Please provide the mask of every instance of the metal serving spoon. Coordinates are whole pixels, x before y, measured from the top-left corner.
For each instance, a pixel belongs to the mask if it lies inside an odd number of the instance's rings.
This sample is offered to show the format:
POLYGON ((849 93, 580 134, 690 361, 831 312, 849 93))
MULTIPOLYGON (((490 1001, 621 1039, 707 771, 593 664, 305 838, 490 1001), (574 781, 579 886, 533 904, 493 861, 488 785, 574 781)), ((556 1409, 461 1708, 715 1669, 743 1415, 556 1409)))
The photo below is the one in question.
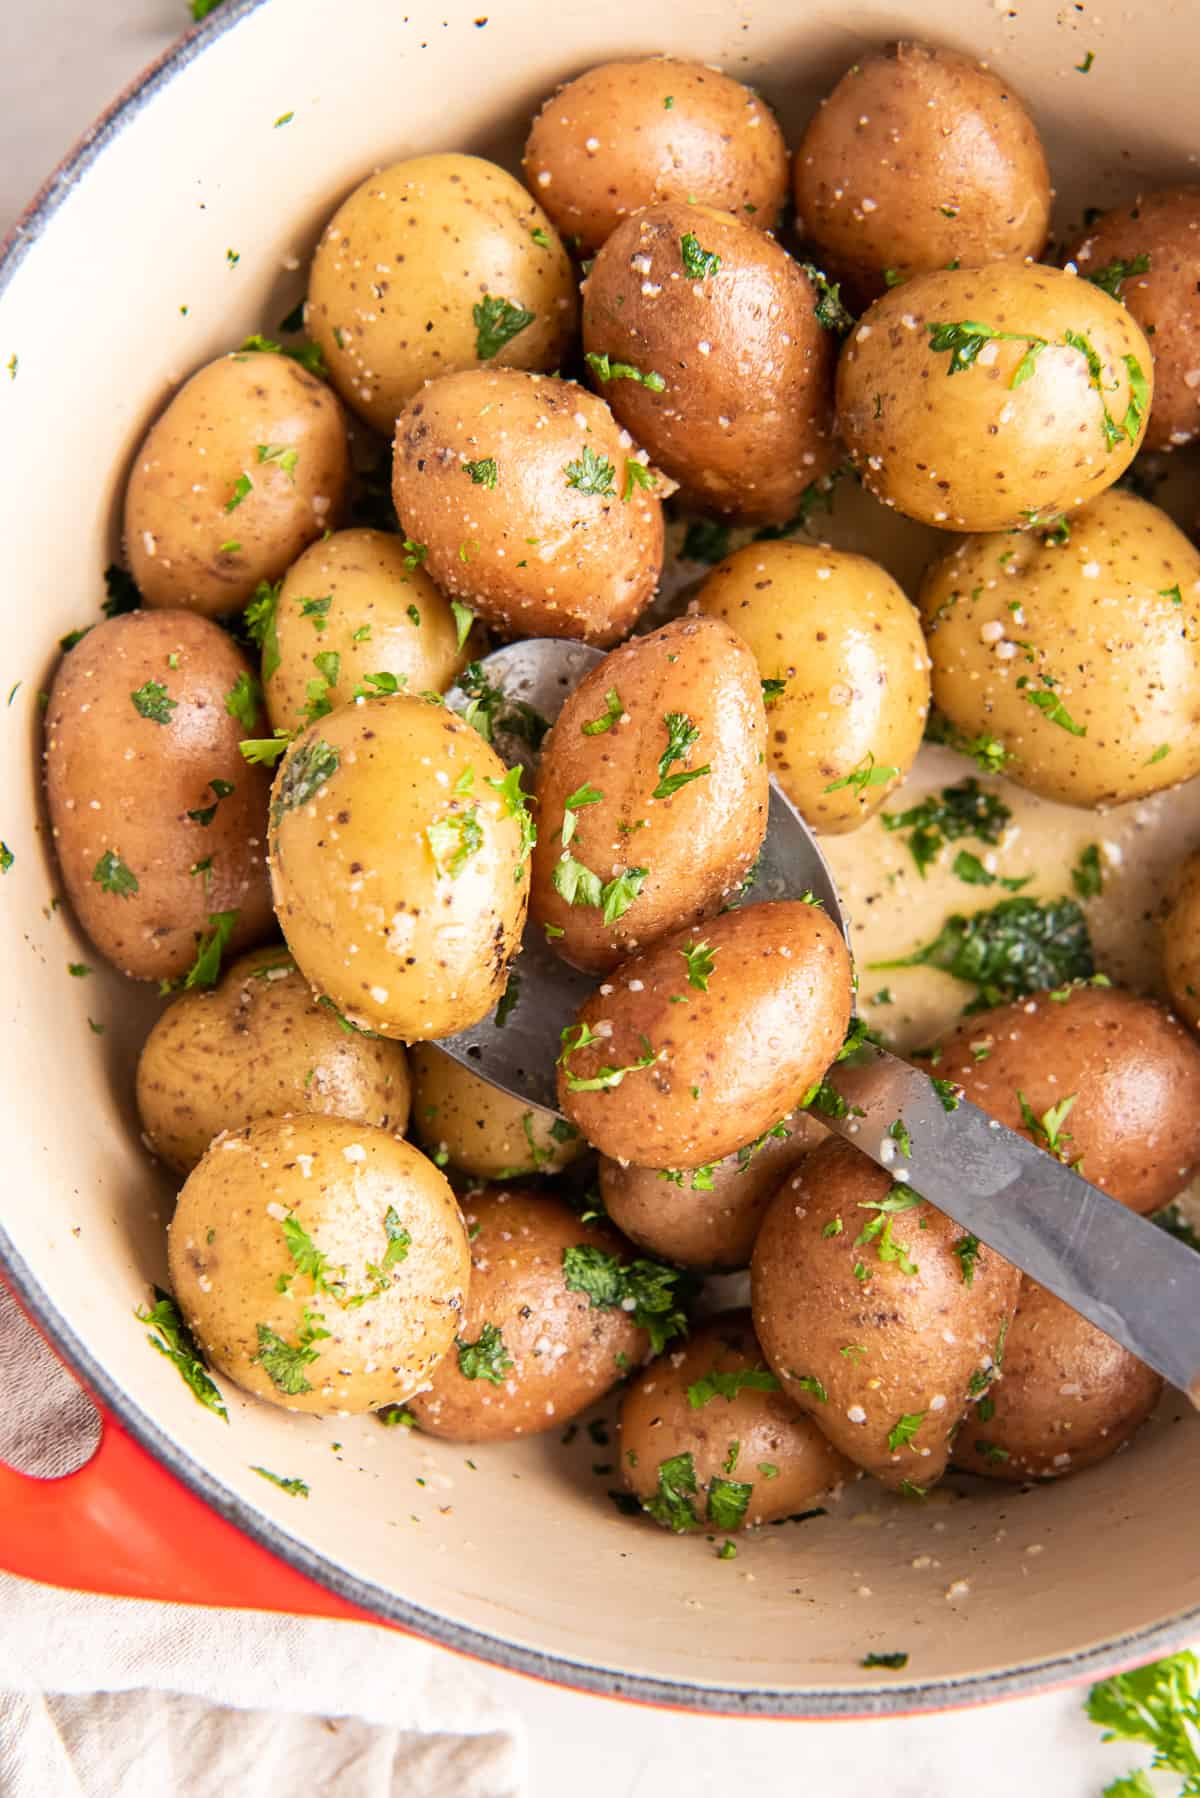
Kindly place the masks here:
MULTIPOLYGON (((822 1116, 822 1122, 1036 1280, 1166 1378, 1200 1408, 1200 1254, 1106 1195, 1025 1138, 1003 1127, 965 1099, 948 1113, 927 1074, 869 1043, 826 1076, 848 1106, 845 1117, 822 1116), (887 1130, 902 1114, 911 1143, 904 1154, 887 1130)), ((566 967, 531 925, 504 1001, 476 1026, 435 1045, 474 1072, 521 1102, 556 1111, 555 1074, 561 1032, 595 986, 594 978, 566 967)), ((570 692, 603 652, 574 642, 537 638, 501 648, 481 663, 491 692, 481 697, 455 686, 446 698, 457 712, 481 707, 489 715, 493 743, 507 763, 537 764, 529 708, 549 725, 570 692)), ((804 822, 772 779, 767 836, 748 901, 815 895, 845 935, 839 895, 820 848, 804 822)))

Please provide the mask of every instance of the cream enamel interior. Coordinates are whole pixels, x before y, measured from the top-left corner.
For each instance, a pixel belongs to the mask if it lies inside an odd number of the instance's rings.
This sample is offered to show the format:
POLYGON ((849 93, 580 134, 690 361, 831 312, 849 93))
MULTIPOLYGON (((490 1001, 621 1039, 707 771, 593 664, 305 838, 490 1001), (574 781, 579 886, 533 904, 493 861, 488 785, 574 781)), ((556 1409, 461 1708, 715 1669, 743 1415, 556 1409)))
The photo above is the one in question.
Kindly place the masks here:
MULTIPOLYGON (((397 1596, 444 1638, 587 1683, 628 1681, 682 1703, 751 1703, 798 1712, 950 1702, 1004 1687, 1016 1670, 1045 1666, 1067 1677, 1073 1657, 1180 1621, 1200 1606, 1200 1567, 1180 1549, 1192 1535, 1199 1426, 1169 1404, 1128 1454, 1059 1487, 940 1492, 916 1507, 860 1483, 832 1516, 760 1531, 726 1564, 702 1538, 681 1541, 617 1515, 591 1465, 614 1459, 583 1431, 568 1450, 557 1437, 474 1452, 362 1421, 292 1418, 229 1393, 230 1427, 198 1407, 131 1317, 152 1279, 162 1279, 169 1189, 140 1146, 131 1102, 134 1055, 158 1001, 113 975, 71 980, 67 960, 96 960, 52 895, 58 890, 36 780, 42 688, 59 634, 96 616, 130 453, 176 383, 212 355, 284 316, 303 289, 302 267, 325 217, 373 164, 431 149, 479 150, 513 163, 528 118, 555 82, 609 56, 661 50, 711 60, 763 87, 793 145, 814 102, 864 47, 908 33, 987 57, 1026 95, 1046 139, 1062 223, 1133 192, 1140 178, 1187 178, 1192 159, 1191 8, 1174 0, 1150 12, 1007 8, 980 0, 747 6, 734 0, 546 8, 509 0, 484 21, 414 1, 407 13, 380 0, 319 0, 236 9, 209 22, 204 50, 157 80, 73 182, 0 294, 0 365, 17 356, 15 379, 0 376, 0 427, 11 450, 0 494, 0 527, 9 557, 2 685, 22 683, 0 720, 0 830, 17 859, 0 888, 0 1022, 8 1134, 0 1222, 16 1264, 136 1413, 243 1509, 287 1532, 311 1566, 397 1596), (307 1504, 263 1484, 251 1461, 309 1480, 307 1504), (860 1670, 869 1650, 908 1650, 904 1677, 860 1670)), ((1117 975, 1154 969, 1153 922, 1162 871, 1200 840, 1200 792, 1164 796, 1105 819, 1026 799, 1018 807, 1004 871, 1039 870, 1038 892, 1059 890, 1082 842, 1111 842, 1121 855, 1095 919, 1101 962, 1117 975)), ((957 883, 916 882, 903 845, 877 824, 828 845, 867 959, 923 941, 949 910, 987 902, 957 883)), ((864 976, 865 995, 888 983, 898 1001, 874 1020, 911 1043, 957 1012, 963 993, 942 975, 864 976)), ((887 559, 908 584, 922 554, 915 527, 899 526, 887 559)), ((971 772, 943 752, 925 752, 911 790, 971 772)), ((854 498, 828 525, 835 540, 868 548, 854 498)))

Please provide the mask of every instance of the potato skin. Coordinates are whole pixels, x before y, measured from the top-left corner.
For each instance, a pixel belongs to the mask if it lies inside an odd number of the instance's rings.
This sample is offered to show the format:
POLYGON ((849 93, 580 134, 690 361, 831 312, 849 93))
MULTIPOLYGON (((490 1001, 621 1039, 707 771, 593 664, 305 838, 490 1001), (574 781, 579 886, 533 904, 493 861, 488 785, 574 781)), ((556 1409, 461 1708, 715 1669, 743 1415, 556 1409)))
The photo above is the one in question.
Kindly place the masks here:
POLYGON ((1076 1100, 1062 1126, 1064 1156, 1072 1165, 1081 1157, 1084 1177, 1139 1213, 1155 1212, 1182 1191, 1200 1162, 1200 1046, 1164 1007, 1120 989, 1086 986, 1070 989, 1061 1000, 1046 992, 973 1015, 943 1040, 938 1075, 961 1085, 969 1099, 1008 1127, 1045 1146, 1043 1139, 1025 1126, 1018 1093, 1023 1092, 1036 1118, 1072 1094, 1076 1100))
POLYGON ((933 702, 966 735, 988 732, 1002 742, 1009 756, 1004 772, 1039 795, 1078 806, 1107 806, 1146 796, 1200 773, 1200 555, 1164 512, 1127 492, 1111 490, 1071 517, 1069 542, 1059 548, 1035 533, 969 538, 926 572, 919 599, 931 655, 933 702), (1028 698, 1052 686, 1077 734, 1028 698))
POLYGON ((738 213, 768 232, 774 228, 787 192, 788 162, 783 136, 772 112, 750 88, 707 66, 679 59, 657 57, 601 64, 563 86, 547 99, 532 125, 522 162, 526 180, 564 236, 574 238, 583 252, 596 251, 626 216, 661 200, 689 201, 738 213))
POLYGON ((124 538, 130 569, 146 606, 187 609, 210 617, 237 611, 251 599, 259 582, 277 580, 307 545, 338 521, 348 478, 348 451, 344 416, 330 388, 282 353, 237 351, 204 366, 183 385, 149 431, 134 460, 125 496, 124 538), (264 453, 296 451, 294 464, 264 453))
POLYGON ((856 62, 814 114, 793 159, 793 185, 798 229, 828 272, 847 282, 859 304, 885 291, 884 269, 905 277, 957 263, 969 268, 1007 259, 1036 258, 1047 240, 1051 193, 1045 154, 1030 114, 1005 81, 972 59, 946 49, 901 40, 856 62))
POLYGON ((606 647, 625 634, 654 593, 663 558, 662 480, 650 473, 651 489, 631 485, 626 466, 638 460, 635 444, 617 426, 607 405, 575 383, 512 371, 477 371, 445 377, 420 393, 396 421, 392 495, 410 538, 427 547, 426 569, 444 593, 465 601, 491 623, 512 634, 577 638, 606 647), (583 470, 585 449, 612 472, 604 481, 593 465, 593 492, 570 484, 570 470, 583 470), (495 486, 476 481, 465 465, 496 461, 495 486))
POLYGON ((799 1110, 781 1121, 782 1136, 768 1136, 748 1159, 742 1150, 701 1171, 656 1170, 599 1157, 600 1193, 611 1220, 631 1240, 647 1252, 685 1267, 717 1271, 734 1271, 748 1266, 761 1220, 783 1177, 826 1135, 823 1126, 807 1113, 799 1110))
POLYGON ((462 1315, 470 1262, 465 1226, 450 1186, 430 1161, 398 1137, 364 1123, 329 1117, 264 1118, 219 1138, 185 1182, 168 1234, 169 1264, 175 1299, 214 1368, 257 1397, 288 1409, 320 1415, 356 1414, 406 1399, 425 1385, 453 1341, 462 1315), (303 1332, 310 1317, 329 1332, 279 1385, 262 1364, 261 1324, 293 1349, 304 1349, 303 1332), (323 1287, 296 1266, 282 1226, 288 1217, 294 1217, 329 1264, 323 1287), (383 1266, 391 1242, 385 1220, 390 1211, 411 1240, 401 1260, 383 1266), (360 1305, 341 1303, 328 1285, 341 1281, 350 1300, 371 1292, 360 1305), (279 1277, 292 1276, 281 1293, 279 1277))
POLYGON ((1174 1008, 1193 1030, 1200 1029, 1200 852, 1195 852, 1181 866, 1175 876, 1169 905, 1161 925, 1165 979, 1174 1008))
POLYGON ((1131 262, 1143 254, 1149 257, 1149 269, 1119 282, 1120 300, 1152 341, 1155 370, 1154 400, 1144 440, 1145 449, 1168 450, 1191 441, 1200 429, 1200 387, 1190 375, 1200 364, 1200 297, 1197 292, 1196 250, 1200 221, 1200 186, 1181 186, 1139 195, 1131 207, 1116 208, 1100 217, 1068 254, 1083 276, 1091 277, 1117 260, 1131 262))
POLYGON ((987 1391, 995 1410, 984 1423, 971 1408, 952 1447, 954 1466, 991 1478, 1015 1482, 1060 1478, 1100 1462, 1121 1449, 1156 1406, 1165 1385, 1161 1377, 1061 1301, 1027 1277, 1022 1279, 1017 1310, 1006 1340, 1002 1375, 987 1391))
POLYGON ((409 1058, 413 1081, 412 1132, 429 1156, 475 1178, 488 1180, 554 1174, 578 1158, 585 1146, 574 1126, 542 1108, 524 1105, 466 1068, 434 1044, 414 1044, 409 1058))
POLYGON ((247 730, 226 708, 226 698, 242 676, 251 677, 250 664, 224 630, 188 612, 136 611, 101 622, 60 662, 52 684, 45 725, 45 774, 52 833, 69 900, 94 947, 124 973, 138 979, 170 979, 187 972, 212 913, 238 911, 230 946, 236 951, 271 934, 273 921, 265 858, 268 775, 244 762, 237 745, 247 730), (163 724, 140 714, 131 697, 150 681, 164 688, 173 708, 163 724), (103 856, 115 854, 138 882, 133 893, 105 890, 96 875, 103 856), (232 785, 206 826, 188 814, 213 806, 213 779, 232 785), (210 881, 190 872, 204 857, 211 857, 210 881))
POLYGON ((184 993, 157 1020, 142 1049, 137 1068, 136 1095, 142 1126, 154 1154, 182 1173, 190 1172, 220 1131, 239 1128, 257 1118, 303 1112, 339 1116, 403 1135, 408 1119, 411 1083, 402 1046, 346 1030, 331 1012, 315 1004, 310 987, 287 952, 278 946, 254 951, 231 966, 214 989, 184 993))
POLYGON ((825 835, 851 831, 876 812, 909 771, 918 752, 929 707, 929 659, 918 616, 900 587, 880 566, 865 557, 798 543, 769 541, 746 546, 721 562, 701 587, 696 601, 706 615, 722 619, 750 644, 762 679, 787 681, 783 691, 769 700, 767 722, 769 764, 781 787, 809 824, 825 835), (885 785, 836 786, 869 762, 895 771, 885 785))
POLYGON ((370 175, 342 203, 321 236, 312 262, 305 324, 323 352, 332 382, 348 406, 383 435, 391 436, 397 415, 428 380, 481 363, 474 307, 491 296, 535 316, 487 359, 488 365, 549 371, 561 362, 574 335, 578 307, 571 264, 546 213, 509 173, 484 159, 456 153, 439 153, 402 160, 370 175))
POLYGON ((877 498, 922 522, 950 531, 986 532, 1021 528, 1079 507, 1118 480, 1140 446, 1153 387, 1152 358, 1147 340, 1123 306, 1102 291, 1058 269, 1000 262, 982 270, 949 270, 917 276, 877 300, 846 339, 837 374, 838 426, 865 485, 877 498), (930 327, 967 321, 1017 335, 1017 341, 989 341, 972 364, 951 374, 951 351, 931 349, 930 327), (1099 359, 1104 392, 1096 391, 1084 352, 1065 343, 1067 330, 1087 338, 1099 359), (1028 336, 1048 340, 1028 377, 1011 385, 1028 351, 1028 336), (1130 433, 1106 447, 1104 404, 1118 430, 1129 420, 1130 433), (1145 384, 1145 405, 1130 412, 1133 373, 1145 384))
POLYGON ((777 1391, 743 1388, 731 1400, 717 1394, 699 1407, 690 1404, 687 1388, 714 1372, 731 1373, 766 1368, 748 1310, 721 1314, 694 1333, 682 1350, 662 1355, 639 1373, 623 1398, 620 1423, 621 1471, 626 1487, 645 1503, 658 1491, 658 1467, 665 1459, 690 1452, 700 1492, 691 1505, 703 1517, 708 1486, 714 1476, 751 1484, 752 1489, 739 1527, 745 1528, 787 1517, 810 1506, 819 1495, 853 1474, 852 1465, 832 1448, 818 1428, 777 1391))
POLYGON ((600 250, 583 286, 584 351, 660 375, 665 385, 660 393, 630 378, 604 380, 591 369, 615 415, 665 473, 678 483, 683 500, 706 512, 753 522, 783 522, 791 516, 804 489, 830 469, 838 455, 833 436, 832 384, 837 340, 816 321, 816 291, 799 265, 766 233, 712 208, 667 201, 650 207, 619 225, 600 250), (699 279, 687 275, 680 246, 689 234, 721 261, 716 273, 699 279))
POLYGON ((520 820, 490 783, 504 780, 504 765, 477 733, 441 705, 403 694, 340 708, 292 743, 276 774, 271 803, 270 870, 278 920, 302 972, 355 1024, 407 1042, 448 1035, 476 1023, 501 996, 524 921, 529 887, 520 820))
POLYGON ((475 1191, 464 1198, 464 1210, 471 1235, 471 1286, 458 1335, 461 1343, 476 1344, 486 1324, 498 1329, 511 1364, 498 1385, 483 1376, 465 1378, 457 1353, 448 1353, 427 1389, 410 1403, 422 1431, 457 1441, 505 1440, 558 1428, 604 1395, 645 1352, 647 1337, 622 1308, 594 1308, 587 1295, 566 1287, 562 1256, 569 1247, 584 1246, 629 1259, 620 1237, 600 1225, 585 1225, 560 1198, 526 1188, 475 1191))
POLYGON ((767 824, 766 720, 755 658, 734 631, 713 619, 684 618, 621 646, 594 667, 571 693, 544 743, 537 779, 538 840, 532 859, 531 916, 559 933, 552 944, 568 963, 601 972, 685 925, 698 925, 740 888, 761 847, 767 824), (645 870, 642 887, 623 915, 606 925, 601 908, 568 902, 553 886, 554 873, 566 853, 606 881, 635 867, 645 870), (711 771, 656 799, 670 736, 668 717, 683 715, 700 734, 682 758, 667 764, 667 777, 706 767, 711 771), (571 812, 574 827, 564 852, 565 801, 587 785, 602 797, 571 812), (624 707, 620 718, 602 733, 588 734, 585 726, 607 716, 606 693, 615 689, 624 707))
POLYGON ((371 675, 390 674, 410 693, 446 691, 467 663, 466 644, 459 650, 457 627, 449 604, 395 533, 368 529, 341 531, 312 545, 288 570, 276 603, 273 634, 263 644, 263 684, 271 726, 290 730, 305 719, 312 681, 332 708, 351 702, 356 686, 372 692, 371 675), (335 655, 337 679, 330 683, 313 657, 335 655), (323 612, 311 607, 327 601, 323 612))
POLYGON ((966 1411, 971 1375, 990 1369, 1016 1303, 1020 1273, 987 1247, 980 1245, 969 1286, 955 1249, 966 1233, 927 1202, 889 1217, 892 1243, 904 1249, 918 1271, 910 1274, 877 1254, 882 1235, 862 1245, 856 1240, 893 1189, 890 1176, 849 1145, 832 1138, 813 1152, 779 1190, 760 1231, 751 1265, 752 1307, 758 1340, 787 1397, 813 1418, 836 1449, 892 1489, 907 1481, 927 1489, 944 1473, 954 1428, 966 1411), (902 1416, 924 1415, 912 1441, 891 1451, 887 1440, 902 1416), (800 1383, 804 1379, 820 1382, 819 1394, 800 1383), (855 1277, 855 1264, 865 1268, 866 1279, 855 1277), (852 1344, 866 1352, 843 1355, 852 1344))
POLYGON ((694 1168, 722 1158, 790 1113, 837 1056, 850 1016, 850 962, 841 934, 820 907, 797 901, 773 901, 733 910, 707 923, 703 935, 715 957, 706 992, 688 984, 684 947, 693 941, 693 931, 680 931, 622 965, 581 1007, 558 1064, 558 1107, 603 1154, 649 1167, 694 1168), (632 1068, 617 1084, 589 1091, 570 1084, 597 1078, 602 1067, 632 1068), (602 1023, 612 1028, 584 1047, 568 1046, 602 1023), (648 1054, 657 1058, 650 1065, 634 1068, 648 1054))

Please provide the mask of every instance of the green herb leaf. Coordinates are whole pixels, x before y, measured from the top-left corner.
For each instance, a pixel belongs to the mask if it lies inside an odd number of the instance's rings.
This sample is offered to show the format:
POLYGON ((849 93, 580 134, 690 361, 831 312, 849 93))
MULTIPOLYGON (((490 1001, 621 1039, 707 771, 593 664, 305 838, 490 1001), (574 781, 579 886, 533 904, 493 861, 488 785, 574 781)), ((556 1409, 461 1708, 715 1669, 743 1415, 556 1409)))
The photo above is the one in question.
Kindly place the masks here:
POLYGON ((868 788, 886 784, 892 779, 898 776, 900 771, 896 766, 876 766, 873 752, 869 752, 849 774, 827 785, 822 791, 827 794, 846 789, 852 789, 860 798, 868 788))
POLYGON ((690 943, 678 951, 684 958, 686 963, 688 984, 699 991, 707 992, 709 979, 713 973, 715 956, 720 950, 711 948, 705 941, 690 943))
POLYGON ((401 1223, 400 1219, 394 1208, 390 1204, 385 1213, 384 1224, 387 1246, 381 1265, 385 1270, 404 1261, 411 1245, 411 1236, 401 1223))
POLYGON ((659 781, 653 792, 653 798, 669 798, 679 787, 711 771, 709 765, 670 776, 668 770, 675 761, 685 761, 701 733, 685 713, 673 712, 665 715, 663 720, 667 731, 667 745, 658 762, 659 781))
POLYGON ((907 1652, 867 1653, 859 1664, 865 1669, 874 1668, 886 1668, 892 1670, 901 1670, 907 1666, 909 1661, 909 1656, 907 1652))
POLYGON ((658 1490, 653 1497, 642 1501, 642 1509, 657 1522, 677 1533, 683 1533, 697 1528, 701 1525, 690 1500, 699 1494, 693 1457, 689 1451, 666 1459, 659 1464, 657 1471, 658 1490))
POLYGON ((318 1351, 311 1345, 317 1340, 328 1338, 330 1333, 323 1328, 324 1319, 306 1308, 303 1313, 304 1326, 295 1345, 290 1344, 272 1328, 260 1322, 256 1326, 258 1352, 253 1358, 264 1370, 278 1390, 289 1396, 299 1396, 314 1389, 303 1370, 318 1358, 318 1351))
MULTIPOLYGON (((338 770, 340 759, 339 751, 318 736, 300 744, 285 762, 278 776, 272 802, 272 823, 277 827, 286 813, 313 800, 338 770)), ((242 743, 242 754, 246 755, 246 744, 242 743)))
POLYGON ((911 1444, 928 1412, 923 1411, 918 1413, 902 1414, 889 1432, 887 1440, 889 1449, 894 1455, 903 1447, 911 1444))
POLYGON ((98 860, 93 871, 92 879, 106 892, 125 898, 138 894, 139 884, 136 876, 121 859, 117 852, 111 849, 105 851, 98 860))
POLYGON ((235 928, 239 914, 237 909, 209 914, 209 931, 200 938, 194 963, 180 982, 184 990, 212 987, 219 977, 223 953, 235 928))
POLYGON ((584 359, 598 380, 603 383, 615 380, 628 380, 641 385, 654 392, 664 392, 666 384, 662 376, 654 371, 644 373, 635 366, 625 362, 611 360, 607 353, 587 352, 584 359))
POLYGON ((780 1389, 780 1381, 764 1364, 753 1368, 745 1368, 723 1371, 715 1368, 687 1387, 687 1397, 690 1408, 699 1409, 719 1397, 731 1402, 744 1390, 776 1391, 780 1389))
POLYGON ((280 658, 276 619, 276 613, 281 583, 270 583, 264 580, 259 582, 254 597, 246 608, 244 619, 247 632, 262 654, 262 680, 268 682, 279 668, 280 658))
POLYGON ((271 765, 283 755, 293 739, 293 733, 283 730, 278 730, 272 738, 264 739, 244 739, 239 744, 239 750, 244 759, 251 765, 271 765))
POLYGON ((223 509, 227 514, 235 510, 252 490, 252 481, 248 474, 244 472, 237 477, 229 498, 225 503, 223 509))
POLYGON ((1078 897, 1086 899, 1099 896, 1103 889, 1103 876, 1098 845, 1094 843, 1087 846, 1081 853, 1072 871, 1072 885, 1078 897))
POLYGON ((1000 741, 988 733, 982 733, 975 737, 968 737, 941 714, 931 709, 925 732, 926 740, 946 746, 973 759, 983 773, 993 774, 1002 772, 1011 756, 1000 741))
POLYGON ((999 843, 1012 816, 1011 808, 995 793, 982 788, 975 778, 971 777, 925 799, 901 812, 880 814, 882 826, 889 832, 909 831, 908 846, 921 877, 925 877, 926 869, 935 862, 946 842, 971 836, 990 844, 999 843))
POLYGON ((856 319, 842 302, 839 283, 832 283, 822 271, 811 262, 802 262, 801 266, 817 294, 813 310, 818 324, 824 329, 843 336, 853 329, 856 319))
POLYGON ((695 234, 688 232, 683 235, 680 241, 681 258, 685 275, 692 280, 701 280, 712 277, 721 269, 721 258, 716 254, 702 248, 695 234))
POLYGON ((565 465, 568 486, 587 496, 596 496, 604 498, 615 497, 616 490, 613 484, 616 469, 612 463, 596 454, 590 445, 585 445, 579 458, 565 465))
POLYGON ((719 1529, 725 1531, 737 1529, 743 1522, 753 1489, 752 1484, 715 1476, 709 1482, 707 1504, 707 1519, 719 1529))
POLYGON ((273 464, 279 466, 282 472, 294 483, 298 456, 298 450, 281 444, 257 444, 256 451, 258 465, 273 464))
POLYGON ((1129 260, 1115 259, 1093 272, 1084 274, 1082 278, 1101 289, 1115 299, 1121 300, 1121 286, 1126 279, 1149 272, 1151 265, 1150 254, 1140 253, 1129 260))
POLYGON ((310 1495, 310 1488, 302 1478, 280 1476, 260 1465, 252 1465, 250 1469, 291 1496, 299 1496, 307 1499, 310 1495))
POLYGON ((228 1413, 220 1391, 210 1376, 197 1343, 170 1294, 155 1285, 153 1289, 155 1302, 152 1308, 138 1308, 133 1315, 149 1327, 148 1342, 172 1363, 198 1403, 215 1413, 228 1423, 228 1413))
POLYGON ((828 1394, 826 1388, 818 1377, 811 1375, 800 1375, 792 1373, 789 1377, 798 1388, 809 1393, 822 1403, 828 1403, 828 1394))
POLYGON ((450 603, 456 627, 456 648, 461 651, 464 646, 475 620, 475 613, 473 609, 457 599, 452 599, 450 603))
POLYGON ((258 682, 252 674, 243 669, 234 685, 225 696, 224 704, 226 712, 237 720, 245 730, 252 731, 256 723, 262 699, 262 691, 258 682))
POLYGON ((1094 972, 1093 954, 1085 920, 1077 901, 1065 898, 1043 902, 1017 896, 970 916, 953 913, 935 939, 909 956, 871 965, 876 970, 925 965, 940 968, 962 981, 979 986, 981 1003, 989 1006, 1076 979, 1088 980, 1094 972))
POLYGON ((626 457, 625 462, 625 475, 621 493, 622 503, 628 503, 632 498, 635 491, 653 491, 657 485, 656 477, 648 467, 638 459, 626 457))
POLYGON ((1056 693, 1048 688, 1035 688, 1027 685, 1023 690, 1023 697, 1045 715, 1048 720, 1077 737, 1087 737, 1087 726, 1076 722, 1056 693))
POLYGON ((618 691, 615 687, 607 690, 605 697, 605 711, 600 717, 584 723, 581 727, 582 734, 591 736, 608 732, 623 716, 624 710, 618 691))
POLYGON ((171 714, 179 702, 169 697, 166 686, 156 681, 148 680, 137 690, 130 694, 134 707, 141 716, 160 725, 167 725, 171 720, 171 714))
POLYGON ((472 316, 476 329, 476 357, 481 361, 492 359, 517 335, 534 322, 535 313, 508 299, 488 294, 472 307, 472 316))
POLYGON ((573 1244, 563 1250, 562 1263, 566 1289, 586 1295, 592 1309, 622 1309, 631 1313, 636 1326, 648 1332, 653 1353, 660 1354, 668 1341, 688 1330, 680 1296, 689 1290, 688 1278, 682 1271, 645 1257, 622 1263, 616 1255, 589 1244, 573 1244))
POLYGON ((580 1049, 602 1040, 584 1023, 565 1027, 561 1037, 562 1047, 557 1063, 564 1068, 568 1090, 577 1091, 610 1090, 621 1084, 627 1075, 653 1066, 662 1059, 663 1051, 655 1052, 644 1035, 639 1039, 643 1047, 643 1054, 638 1061, 622 1067, 602 1066, 593 1077, 579 1078, 567 1068, 568 1058, 580 1049), (576 1039, 570 1042, 572 1031, 578 1032, 576 1039))
POLYGON ((495 1386, 504 1384, 504 1374, 515 1365, 504 1344, 501 1331, 492 1323, 485 1323, 476 1341, 472 1344, 456 1336, 455 1342, 460 1373, 468 1380, 482 1379, 495 1386))
POLYGON ((498 467, 494 457, 479 459, 463 463, 464 472, 468 474, 473 483, 491 490, 496 489, 498 478, 498 467))
POLYGON ((479 851, 483 843, 483 832, 478 820, 478 811, 475 805, 463 811, 453 812, 426 827, 425 833, 439 875, 456 879, 462 872, 468 860, 479 851))

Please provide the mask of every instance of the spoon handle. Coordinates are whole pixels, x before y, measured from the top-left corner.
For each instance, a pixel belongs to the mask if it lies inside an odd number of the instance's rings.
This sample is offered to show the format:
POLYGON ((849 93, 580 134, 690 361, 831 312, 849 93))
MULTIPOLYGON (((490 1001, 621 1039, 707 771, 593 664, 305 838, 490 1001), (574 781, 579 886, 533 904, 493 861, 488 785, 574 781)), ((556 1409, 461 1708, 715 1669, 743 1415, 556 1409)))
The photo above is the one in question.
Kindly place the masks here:
POLYGON ((848 1107, 843 1117, 822 1116, 828 1126, 1034 1279, 1163 1376, 1200 1408, 1200 1254, 1093 1186, 1049 1154, 961 1098, 949 1112, 928 1075, 873 1045, 865 1045, 852 1060, 832 1068, 827 1080, 848 1107), (906 1154, 888 1131, 899 1118, 908 1134, 906 1154))

